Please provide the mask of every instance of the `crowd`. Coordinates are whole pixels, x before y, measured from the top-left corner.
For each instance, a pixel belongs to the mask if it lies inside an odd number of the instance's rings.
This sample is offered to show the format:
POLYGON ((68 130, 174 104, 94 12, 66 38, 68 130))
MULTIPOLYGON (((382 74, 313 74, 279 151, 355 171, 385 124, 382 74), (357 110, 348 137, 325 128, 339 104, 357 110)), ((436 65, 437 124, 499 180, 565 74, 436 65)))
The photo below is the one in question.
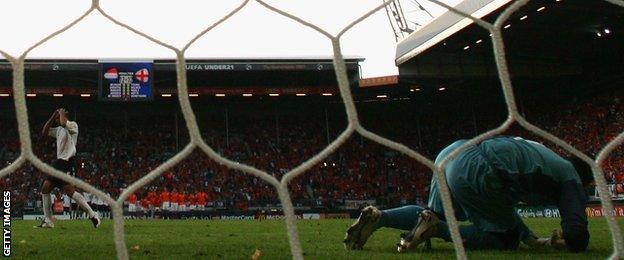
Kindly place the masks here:
MULTIPOLYGON (((175 112, 158 108, 143 108, 133 111, 123 108, 97 107, 90 108, 81 107, 73 116, 80 126, 78 142, 77 176, 114 197, 118 196, 121 191, 171 157, 189 142, 183 118, 175 112)), ((349 200, 373 200, 382 205, 395 206, 410 203, 422 203, 426 201, 431 171, 416 161, 355 134, 335 153, 290 183, 290 191, 295 206, 331 208, 344 207, 349 200)), ((287 172, 319 152, 345 128, 344 117, 329 118, 313 110, 303 114, 283 113, 256 113, 243 105, 224 116, 220 113, 198 111, 197 116, 203 136, 207 143, 223 156, 264 170, 279 179, 287 172)), ((245 209, 279 204, 275 189, 257 177, 231 170, 210 159, 200 151, 194 151, 190 156, 155 180, 142 188, 131 199, 132 204, 148 207, 162 207, 164 202, 177 203, 176 210, 199 209, 200 205, 220 209, 245 209)), ((594 155, 608 142, 624 129, 624 103, 619 99, 623 96, 611 93, 561 104, 556 107, 535 105, 523 112, 530 121, 567 141, 583 152, 594 155)), ((485 117, 459 118, 460 114, 440 114, 433 116, 422 116, 417 120, 406 120, 404 115, 386 115, 382 121, 364 119, 379 117, 380 110, 359 111, 362 121, 376 132, 405 144, 433 159, 439 150, 456 139, 472 137, 501 122, 505 115, 485 117)), ((15 200, 26 208, 36 208, 40 199, 39 187, 44 176, 31 165, 27 164, 8 177, 0 179, 0 187, 11 187, 15 200)), ((13 116, 5 115, 0 118, 4 134, 0 137, 0 159, 8 164, 18 156, 19 144, 13 116)), ((47 162, 52 162, 55 152, 53 140, 39 136, 38 129, 48 117, 44 113, 31 115, 31 128, 35 153, 47 162)), ((616 192, 624 192, 624 149, 620 146, 609 158, 603 167, 608 181, 615 184, 616 192)), ((539 138, 514 127, 505 134, 526 136, 531 139, 539 138)), ((564 156, 565 151, 546 142, 551 147, 564 156)), ((385 105, 381 102, 370 107, 385 105)))

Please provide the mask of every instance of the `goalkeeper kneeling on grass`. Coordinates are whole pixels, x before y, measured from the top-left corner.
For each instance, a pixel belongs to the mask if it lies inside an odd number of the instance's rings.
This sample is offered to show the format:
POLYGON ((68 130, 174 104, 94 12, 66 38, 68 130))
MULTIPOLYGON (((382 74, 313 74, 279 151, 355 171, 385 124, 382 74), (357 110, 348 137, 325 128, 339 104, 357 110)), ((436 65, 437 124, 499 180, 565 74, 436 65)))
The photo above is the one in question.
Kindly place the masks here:
MULTIPOLYGON (((451 160, 445 168, 447 182, 450 190, 457 221, 468 221, 472 224, 460 226, 460 234, 467 249, 498 249, 509 250, 516 249, 521 242, 533 248, 542 247, 565 248, 572 252, 586 251, 589 239, 585 210, 586 202, 585 186, 593 185, 593 178, 590 167, 578 158, 564 159, 551 150, 539 143, 516 137, 494 137, 469 148, 451 160), (514 208, 521 202, 532 206, 557 205, 561 215, 561 231, 557 230, 548 238, 538 238, 523 222, 514 208)), ((363 209, 357 221, 347 230, 344 244, 347 249, 361 249, 372 233, 380 227, 388 227, 409 231, 402 234, 397 246, 400 253, 415 248, 423 242, 429 243, 431 238, 440 238, 451 243, 449 228, 445 221, 437 178, 433 175, 430 188, 428 208, 409 206, 381 211, 372 206, 363 209)), ((436 159, 437 163, 467 140, 460 140, 443 149, 436 159)))

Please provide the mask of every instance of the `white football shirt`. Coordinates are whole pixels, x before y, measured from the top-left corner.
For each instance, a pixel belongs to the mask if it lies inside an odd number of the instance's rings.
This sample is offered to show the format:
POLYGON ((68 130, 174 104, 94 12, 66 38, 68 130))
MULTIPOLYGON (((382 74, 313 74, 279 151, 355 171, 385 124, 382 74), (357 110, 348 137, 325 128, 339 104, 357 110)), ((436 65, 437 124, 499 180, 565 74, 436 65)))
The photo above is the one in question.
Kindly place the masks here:
POLYGON ((64 193, 62 197, 63 201, 63 206, 66 207, 70 207, 70 201, 71 201, 70 197, 65 194, 64 193))
POLYGON ((49 136, 56 138, 57 152, 57 159, 68 160, 76 154, 76 147, 78 132, 78 124, 73 121, 67 121, 67 122, 65 127, 60 126, 49 129, 49 136))

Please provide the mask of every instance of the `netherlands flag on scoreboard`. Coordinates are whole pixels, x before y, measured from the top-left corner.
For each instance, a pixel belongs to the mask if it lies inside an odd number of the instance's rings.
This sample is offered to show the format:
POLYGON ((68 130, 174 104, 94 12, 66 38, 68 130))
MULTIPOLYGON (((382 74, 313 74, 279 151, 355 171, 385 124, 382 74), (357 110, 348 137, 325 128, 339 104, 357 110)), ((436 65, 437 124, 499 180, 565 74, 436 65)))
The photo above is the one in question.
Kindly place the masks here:
POLYGON ((117 68, 109 68, 104 75, 104 78, 111 80, 112 79, 117 79, 118 77, 118 72, 117 68))

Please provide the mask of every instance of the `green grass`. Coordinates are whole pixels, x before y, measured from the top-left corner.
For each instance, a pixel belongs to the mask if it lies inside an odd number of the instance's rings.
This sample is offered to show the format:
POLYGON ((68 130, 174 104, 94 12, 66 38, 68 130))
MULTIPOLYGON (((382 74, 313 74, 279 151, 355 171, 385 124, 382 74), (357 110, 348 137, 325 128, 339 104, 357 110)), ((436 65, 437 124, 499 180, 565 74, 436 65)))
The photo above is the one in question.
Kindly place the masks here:
MULTIPOLYGON (((246 221, 152 220, 126 220, 126 240, 131 259, 249 259, 256 249, 262 250, 262 259, 290 259, 290 253, 284 223, 280 221, 246 221)), ((57 221, 55 229, 37 229, 32 226, 39 223, 32 221, 12 221, 12 256, 16 258, 41 259, 114 259, 115 255, 111 221, 105 221, 99 229, 93 229, 89 221, 57 221)), ((347 227, 351 224, 352 220, 299 220, 299 231, 305 256, 309 259, 404 259, 418 257, 440 259, 454 258, 454 251, 451 244, 438 240, 433 240, 433 250, 426 252, 411 252, 407 254, 397 254, 395 246, 400 230, 381 229, 372 236, 362 251, 346 251, 341 242, 347 227)), ((533 250, 523 247, 516 251, 474 251, 468 253, 470 258, 477 259, 566 259, 604 259, 611 254, 611 242, 609 230, 604 219, 590 219, 591 238, 588 252, 580 254, 572 254, 551 250, 533 250)), ((526 219, 526 223, 539 235, 549 235, 550 231, 558 227, 559 219, 526 219)), ((624 218, 619 224, 624 227, 624 218)))

